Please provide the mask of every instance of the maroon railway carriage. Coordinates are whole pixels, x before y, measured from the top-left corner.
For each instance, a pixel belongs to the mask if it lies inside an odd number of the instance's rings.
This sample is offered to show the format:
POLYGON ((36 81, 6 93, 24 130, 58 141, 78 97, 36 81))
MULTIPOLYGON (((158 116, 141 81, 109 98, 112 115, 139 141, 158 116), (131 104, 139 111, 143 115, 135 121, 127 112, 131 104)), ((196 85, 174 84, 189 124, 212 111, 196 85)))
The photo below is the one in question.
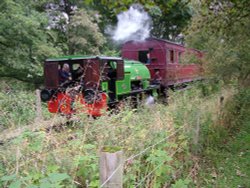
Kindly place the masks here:
POLYGON ((203 52, 193 49, 188 49, 182 45, 178 44, 165 40, 151 37, 143 41, 129 41, 125 43, 122 47, 122 57, 129 59, 137 60, 143 63, 145 63, 149 70, 150 70, 151 78, 154 78, 156 70, 159 70, 161 78, 162 78, 161 85, 166 88, 170 86, 175 86, 181 84, 185 84, 192 81, 201 79, 201 75, 202 71, 201 66, 197 64, 180 64, 180 57, 186 53, 195 55, 199 60, 203 56, 203 52))

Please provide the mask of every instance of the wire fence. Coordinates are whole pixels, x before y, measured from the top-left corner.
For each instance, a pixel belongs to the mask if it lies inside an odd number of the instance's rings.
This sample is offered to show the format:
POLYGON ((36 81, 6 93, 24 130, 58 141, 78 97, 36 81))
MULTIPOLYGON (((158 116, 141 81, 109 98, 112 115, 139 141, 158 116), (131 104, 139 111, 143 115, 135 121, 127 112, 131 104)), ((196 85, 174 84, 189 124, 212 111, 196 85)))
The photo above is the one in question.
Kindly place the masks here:
MULTIPOLYGON (((165 141, 173 136, 174 136, 184 128, 182 127, 179 128, 171 134, 164 138, 152 145, 142 150, 138 153, 129 157, 125 160, 124 159, 124 164, 136 158, 137 157, 142 155, 148 151, 153 148, 157 145, 165 141)), ((153 174, 154 170, 155 171, 166 162, 164 161, 158 165, 149 173, 137 184, 136 187, 139 187, 149 176, 153 174)), ((103 187, 107 184, 114 175, 122 166, 121 163, 111 174, 105 181, 105 182, 102 183, 100 187, 102 188, 103 187)), ((182 149, 182 148, 179 147, 172 155, 171 153, 171 157, 173 157, 176 153, 182 149)))
POLYGON ((178 133, 181 129, 182 131, 183 127, 181 127, 175 131, 170 135, 166 137, 154 144, 146 148, 137 154, 134 155, 129 157, 129 158, 124 161, 126 162, 132 160, 137 157, 141 155, 147 151, 148 150, 152 148, 166 140, 175 135, 177 134, 175 133, 178 133))
MULTIPOLYGON (((144 177, 135 187, 136 188, 138 187, 148 178, 159 168, 166 162, 164 161, 162 162, 158 165, 144 177)), ((179 147, 175 152, 170 155, 170 157, 172 157, 178 152, 182 150, 183 149, 179 147)))

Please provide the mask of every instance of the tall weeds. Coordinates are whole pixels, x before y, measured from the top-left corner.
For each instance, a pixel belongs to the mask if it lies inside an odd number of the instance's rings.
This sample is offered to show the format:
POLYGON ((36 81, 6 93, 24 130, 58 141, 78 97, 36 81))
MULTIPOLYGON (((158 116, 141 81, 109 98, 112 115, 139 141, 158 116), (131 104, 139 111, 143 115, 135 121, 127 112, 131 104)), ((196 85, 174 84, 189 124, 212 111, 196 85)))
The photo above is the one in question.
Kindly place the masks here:
MULTIPOLYGON (((215 129, 211 129, 219 119, 220 114, 224 104, 219 101, 222 95, 225 101, 232 96, 232 90, 221 90, 204 98, 202 91, 199 87, 194 87, 186 91, 170 93, 170 104, 166 106, 158 104, 150 108, 145 107, 141 107, 136 110, 126 106, 117 114, 108 114, 94 120, 83 114, 76 115, 77 121, 73 121, 57 128, 42 130, 32 132, 28 130, 16 138, 0 147, 0 176, 3 176, 1 183, 3 187, 7 187, 11 184, 19 183, 21 185, 40 186, 46 183, 51 186, 78 187, 99 187, 99 165, 98 167, 99 154, 103 147, 113 147, 123 149, 126 160, 124 171, 124 187, 157 187, 170 186, 177 187, 180 185, 187 186, 191 181, 193 177, 194 160, 191 153, 200 153, 203 149, 205 145, 212 145, 214 142, 209 137, 215 129)), ((50 120, 55 122, 55 117, 50 120)))

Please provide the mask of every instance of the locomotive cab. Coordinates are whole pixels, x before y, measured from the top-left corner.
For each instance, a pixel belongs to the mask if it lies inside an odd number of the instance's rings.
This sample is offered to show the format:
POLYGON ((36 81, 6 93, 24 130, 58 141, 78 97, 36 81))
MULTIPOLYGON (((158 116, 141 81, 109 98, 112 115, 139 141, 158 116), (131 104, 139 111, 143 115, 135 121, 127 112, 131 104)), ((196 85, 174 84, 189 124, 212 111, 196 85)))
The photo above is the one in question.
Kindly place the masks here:
POLYGON ((51 59, 46 60, 44 64, 45 90, 44 88, 41 92, 41 100, 48 103, 48 108, 51 113, 57 113, 57 112, 69 114, 76 110, 72 108, 72 103, 76 102, 77 98, 82 105, 83 103, 85 109, 93 109, 88 111, 89 114, 99 116, 100 112, 95 109, 99 108, 106 108, 107 100, 114 100, 115 87, 114 87, 116 80, 124 80, 124 63, 121 58, 107 57, 85 57, 66 57, 51 59), (69 66, 68 74, 71 78, 62 81, 60 73, 65 65, 69 66))

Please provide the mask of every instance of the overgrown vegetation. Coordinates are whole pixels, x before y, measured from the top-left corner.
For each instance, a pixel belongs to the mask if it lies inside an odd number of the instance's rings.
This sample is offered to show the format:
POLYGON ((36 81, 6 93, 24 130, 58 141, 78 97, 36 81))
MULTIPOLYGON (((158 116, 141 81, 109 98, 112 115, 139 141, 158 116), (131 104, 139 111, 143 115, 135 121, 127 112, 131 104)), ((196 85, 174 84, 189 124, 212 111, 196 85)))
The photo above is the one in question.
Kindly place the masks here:
MULTIPOLYGON (((216 1, 193 1, 193 5, 196 9, 190 25, 187 29, 187 35, 186 40, 189 45, 206 51, 205 65, 207 74, 206 75, 216 82, 222 79, 226 85, 234 85, 235 91, 230 100, 224 101, 223 96, 220 100, 226 105, 221 111, 220 118, 213 122, 213 128, 208 131, 212 131, 210 135, 210 141, 205 142, 205 149, 202 154, 203 160, 201 173, 198 179, 199 186, 210 187, 248 187, 250 184, 247 178, 249 175, 249 127, 250 123, 249 118, 250 113, 249 96, 249 86, 250 70, 249 63, 250 57, 248 52, 250 48, 249 43, 249 1, 242 0, 238 1, 216 1)), ((209 139, 209 137, 204 137, 205 139, 209 139)), ((204 136, 208 136, 206 133, 204 136)))
MULTIPOLYGON (((66 126, 48 129, 40 129, 36 132, 32 132, 28 129, 17 137, 1 146, 0 152, 1 160, 1 183, 4 187, 12 185, 33 186, 46 186, 85 187, 89 186, 94 187, 98 187, 99 183, 99 167, 98 165, 99 153, 104 146, 110 146, 122 148, 127 159, 125 166, 124 187, 157 187, 168 186, 177 187, 194 186, 193 180, 195 176, 197 162, 192 153, 201 153, 208 148, 213 148, 216 144, 214 132, 218 127, 214 124, 218 119, 221 111, 225 106, 219 103, 219 99, 223 95, 226 101, 232 97, 233 90, 219 90, 204 98, 199 85, 191 90, 183 92, 175 92, 170 95, 170 105, 166 107, 159 104, 151 108, 140 108, 136 111, 126 107, 117 115, 107 115, 95 120, 90 119, 84 115, 77 116, 81 119, 70 123, 66 126), (146 151, 134 158, 132 157, 144 150, 146 151)), ((59 117, 55 116, 50 122, 54 121, 59 117)), ((23 102, 31 100, 26 98, 23 102)))
MULTIPOLYGON (((16 128, 20 128, 28 124, 33 123, 36 116, 36 95, 33 87, 28 84, 23 83, 14 79, 5 79, 0 82, 0 130, 2 131, 5 129, 11 128, 15 129, 16 128)), ((42 109, 44 110, 44 117, 46 118, 50 117, 50 116, 46 109, 42 109)))

